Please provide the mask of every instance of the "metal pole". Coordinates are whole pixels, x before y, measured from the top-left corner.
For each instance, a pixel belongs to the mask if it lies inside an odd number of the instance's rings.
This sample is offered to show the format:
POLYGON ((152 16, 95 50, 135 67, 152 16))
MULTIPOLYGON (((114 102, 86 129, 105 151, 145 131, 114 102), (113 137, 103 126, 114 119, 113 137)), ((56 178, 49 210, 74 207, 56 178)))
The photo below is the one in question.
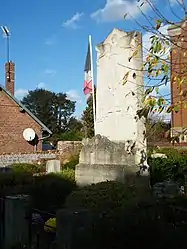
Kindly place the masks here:
POLYGON ((10 44, 9 36, 8 34, 7 37, 7 62, 9 62, 10 52, 10 45, 9 42, 10 44))
POLYGON ((92 90, 93 106, 93 110, 94 126, 94 137, 96 134, 96 115, 95 100, 95 93, 94 84, 93 69, 93 63, 92 50, 92 46, 91 35, 89 35, 90 52, 91 62, 91 68, 92 84, 92 90))

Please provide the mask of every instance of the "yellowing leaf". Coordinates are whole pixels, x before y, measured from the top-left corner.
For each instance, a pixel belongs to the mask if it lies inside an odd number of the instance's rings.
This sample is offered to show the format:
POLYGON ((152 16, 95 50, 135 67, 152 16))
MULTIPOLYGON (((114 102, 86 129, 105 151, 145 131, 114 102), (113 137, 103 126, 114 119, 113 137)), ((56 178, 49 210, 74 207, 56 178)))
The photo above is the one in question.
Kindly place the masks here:
POLYGON ((161 21, 160 20, 156 20, 156 27, 155 27, 157 31, 159 29, 161 25, 161 21))
POLYGON ((138 53, 138 49, 134 51, 132 55, 132 57, 135 57, 138 53))
POLYGON ((187 107, 187 103, 185 102, 183 106, 185 110, 187 107))
POLYGON ((179 94, 179 95, 183 95, 183 90, 181 90, 179 94))
POLYGON ((122 84, 125 85, 127 83, 127 79, 129 75, 129 70, 124 76, 122 80, 122 84))
POLYGON ((161 70, 159 68, 156 72, 156 77, 160 75, 161 74, 161 70))

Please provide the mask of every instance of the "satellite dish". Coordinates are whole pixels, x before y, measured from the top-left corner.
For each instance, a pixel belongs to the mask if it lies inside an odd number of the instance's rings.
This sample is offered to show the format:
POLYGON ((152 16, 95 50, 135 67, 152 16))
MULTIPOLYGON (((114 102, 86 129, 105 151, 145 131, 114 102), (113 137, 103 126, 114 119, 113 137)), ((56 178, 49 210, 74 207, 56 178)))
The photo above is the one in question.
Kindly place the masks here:
POLYGON ((31 128, 26 128, 23 132, 23 136, 26 141, 31 142, 33 139, 34 141, 35 135, 36 137, 35 131, 31 128))

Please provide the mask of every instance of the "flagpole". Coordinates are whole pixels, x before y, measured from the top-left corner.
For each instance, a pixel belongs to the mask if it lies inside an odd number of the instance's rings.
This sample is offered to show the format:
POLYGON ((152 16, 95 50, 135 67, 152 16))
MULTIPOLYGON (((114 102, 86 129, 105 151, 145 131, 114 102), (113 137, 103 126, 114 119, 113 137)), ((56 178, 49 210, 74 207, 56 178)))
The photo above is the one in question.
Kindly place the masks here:
POLYGON ((96 135, 96 115, 95 100, 95 93, 94 84, 93 69, 93 63, 92 50, 92 46, 91 35, 89 35, 89 41, 90 49, 91 65, 91 69, 92 85, 92 89, 93 105, 93 111, 94 127, 94 135, 96 135))

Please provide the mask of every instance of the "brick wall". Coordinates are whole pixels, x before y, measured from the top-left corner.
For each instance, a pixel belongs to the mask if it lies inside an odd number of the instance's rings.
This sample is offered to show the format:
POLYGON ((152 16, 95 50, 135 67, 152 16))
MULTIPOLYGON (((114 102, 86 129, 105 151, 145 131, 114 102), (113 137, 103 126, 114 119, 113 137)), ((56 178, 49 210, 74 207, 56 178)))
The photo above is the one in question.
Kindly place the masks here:
POLYGON ((12 154, 0 155, 0 167, 4 167, 10 165, 14 163, 32 163, 37 161, 44 160, 56 159, 58 158, 58 154, 54 152, 50 153, 35 153, 17 154, 12 154))
MULTIPOLYGON (((42 134, 41 127, 26 113, 24 113, 20 112, 20 107, 14 102, 1 90, 0 91, 0 154, 5 153, 17 153, 34 152, 34 146, 29 144, 28 142, 24 140, 23 135, 22 135, 25 128, 30 128, 34 129, 39 138, 40 136, 41 138, 42 134)), ((38 150, 41 150, 41 143, 39 143, 37 147, 38 150)))
POLYGON ((14 84, 15 78, 14 74, 15 70, 15 64, 12 62, 7 62, 5 65, 5 87, 14 97, 14 84))
POLYGON ((183 27, 179 27, 169 30, 169 34, 171 35, 173 46, 171 50, 171 100, 172 104, 176 104, 179 108, 179 112, 172 112, 172 126, 173 128, 182 127, 187 127, 187 108, 184 106, 187 98, 187 94, 186 96, 182 96, 181 91, 187 91, 187 69, 186 71, 187 63, 187 22, 184 22, 182 26, 183 27), (180 78, 184 80, 182 84, 177 83, 175 77, 180 78))
POLYGON ((57 146, 57 150, 62 157, 63 155, 63 158, 67 158, 72 155, 79 154, 82 148, 82 146, 83 146, 81 141, 58 141, 57 146))

